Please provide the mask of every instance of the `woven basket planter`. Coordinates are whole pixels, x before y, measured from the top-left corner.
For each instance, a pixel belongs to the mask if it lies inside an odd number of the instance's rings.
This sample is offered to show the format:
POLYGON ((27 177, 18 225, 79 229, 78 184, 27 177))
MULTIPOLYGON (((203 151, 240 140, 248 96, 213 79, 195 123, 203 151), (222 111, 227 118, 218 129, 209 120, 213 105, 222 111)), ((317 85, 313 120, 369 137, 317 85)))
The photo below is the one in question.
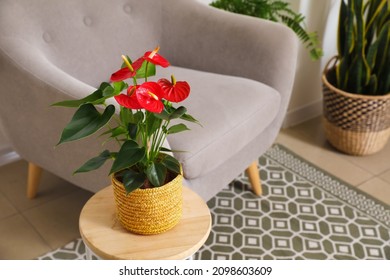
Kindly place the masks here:
POLYGON ((113 187, 118 219, 123 227, 130 232, 143 235, 150 235, 162 233, 171 229, 178 224, 182 216, 182 206, 183 202, 182 191, 182 175, 178 175, 171 181, 160 187, 144 189, 138 189, 126 195, 125 189, 122 183, 112 176, 112 183, 113 187))
POLYGON ((390 134, 390 93, 382 96, 373 96, 347 93, 334 87, 335 81, 335 70, 334 66, 328 69, 329 62, 324 71, 322 76, 323 88, 323 122, 325 130, 325 134, 329 142, 337 149, 348 154, 355 155, 367 155, 375 153, 381 150, 387 144, 390 134))

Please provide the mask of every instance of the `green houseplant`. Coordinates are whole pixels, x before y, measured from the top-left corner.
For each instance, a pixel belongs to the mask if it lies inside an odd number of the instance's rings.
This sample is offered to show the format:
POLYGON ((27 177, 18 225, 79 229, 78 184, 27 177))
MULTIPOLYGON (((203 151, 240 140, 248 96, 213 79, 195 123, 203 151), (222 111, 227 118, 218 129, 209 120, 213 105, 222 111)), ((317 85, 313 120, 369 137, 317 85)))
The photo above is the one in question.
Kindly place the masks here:
POLYGON ((105 127, 106 129, 101 135, 118 142, 118 151, 105 150, 99 155, 89 160, 74 173, 87 172, 98 169, 108 160, 112 160, 110 173, 116 201, 119 221, 127 230, 140 234, 154 234, 163 232, 175 226, 180 221, 182 205, 182 173, 180 163, 172 156, 168 154, 169 150, 163 147, 164 141, 168 134, 178 133, 189 129, 182 123, 171 124, 171 120, 181 120, 193 122, 197 122, 187 111, 183 106, 176 107, 172 103, 179 103, 188 97, 190 93, 190 85, 185 81, 177 81, 172 74, 170 81, 164 78, 154 81, 147 80, 156 74, 156 66, 167 67, 171 64, 158 53, 159 47, 154 50, 149 51, 133 62, 128 56, 121 56, 124 62, 119 70, 112 74, 109 82, 103 82, 97 90, 84 98, 79 100, 70 100, 58 102, 52 105, 77 108, 72 119, 65 127, 60 138, 59 144, 80 139, 91 136, 105 127), (107 100, 113 100, 114 105, 107 100), (119 107, 119 113, 114 113, 119 107))
POLYGON ((326 136, 331 144, 341 151, 355 155, 362 155, 371 154, 381 150, 388 140, 390 133, 390 12, 389 0, 369 0, 365 2, 358 0, 342 0, 340 7, 338 33, 337 38, 338 54, 328 62, 323 74, 324 112, 324 123, 326 136))
POLYGON ((217 8, 236 13, 260 18, 282 23, 284 24, 293 30, 301 41, 309 51, 310 55, 313 60, 318 60, 323 54, 322 49, 319 45, 319 41, 316 32, 307 32, 304 23, 305 18, 302 14, 294 12, 290 7, 290 3, 278 0, 215 0, 210 5, 217 8))

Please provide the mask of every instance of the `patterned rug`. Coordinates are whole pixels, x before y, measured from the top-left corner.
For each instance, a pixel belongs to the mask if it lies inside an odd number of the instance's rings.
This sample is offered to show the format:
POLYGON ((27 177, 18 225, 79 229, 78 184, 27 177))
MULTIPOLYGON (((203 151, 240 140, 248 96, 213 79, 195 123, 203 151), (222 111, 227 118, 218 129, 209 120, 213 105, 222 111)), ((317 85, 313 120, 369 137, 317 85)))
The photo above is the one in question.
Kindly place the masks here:
MULTIPOLYGON (((211 233, 207 241, 193 258, 206 260, 215 259, 338 259, 390 259, 390 207, 365 194, 314 166, 280 145, 274 145, 259 160, 259 167, 263 188, 263 196, 259 198, 253 195, 248 185, 248 181, 244 173, 207 203, 212 214, 213 225, 211 233)), ((86 259, 84 243, 79 239, 43 256, 38 259, 86 259)))

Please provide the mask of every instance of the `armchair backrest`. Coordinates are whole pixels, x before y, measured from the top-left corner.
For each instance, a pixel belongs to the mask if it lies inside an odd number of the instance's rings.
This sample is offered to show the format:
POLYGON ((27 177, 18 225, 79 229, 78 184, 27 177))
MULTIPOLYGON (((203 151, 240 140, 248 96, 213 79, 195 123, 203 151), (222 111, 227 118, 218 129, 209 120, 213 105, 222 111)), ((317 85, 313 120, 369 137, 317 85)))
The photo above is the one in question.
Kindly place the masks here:
POLYGON ((91 85, 97 86, 94 83, 105 79, 108 73, 119 66, 121 62, 120 55, 124 52, 132 57, 142 54, 145 50, 154 48, 159 43, 161 34, 161 1, 156 0, 35 0, 0 0, 0 44, 4 37, 22 42, 38 49, 51 62, 64 71, 91 85))

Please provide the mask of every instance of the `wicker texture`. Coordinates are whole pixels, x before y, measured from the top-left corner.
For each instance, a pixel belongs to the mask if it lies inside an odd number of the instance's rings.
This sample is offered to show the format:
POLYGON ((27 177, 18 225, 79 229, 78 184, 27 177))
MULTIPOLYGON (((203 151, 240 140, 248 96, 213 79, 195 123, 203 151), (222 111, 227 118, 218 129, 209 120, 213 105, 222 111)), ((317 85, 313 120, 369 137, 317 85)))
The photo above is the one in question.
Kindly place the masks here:
POLYGON ((379 96, 371 96, 347 93, 334 87, 329 81, 333 79, 334 71, 333 66, 329 71, 326 67, 322 77, 323 85, 323 120, 326 136, 328 140, 335 148, 346 153, 354 155, 366 155, 375 153, 381 150, 387 144, 390 134, 390 94, 379 96))
POLYGON ((182 193, 182 175, 178 175, 175 179, 160 187, 144 189, 138 189, 126 195, 125 189, 122 183, 113 176, 112 181, 117 211, 117 217, 123 227, 127 230, 136 234, 149 235, 162 233, 171 229, 178 224, 182 216, 182 206, 183 202, 182 193))

